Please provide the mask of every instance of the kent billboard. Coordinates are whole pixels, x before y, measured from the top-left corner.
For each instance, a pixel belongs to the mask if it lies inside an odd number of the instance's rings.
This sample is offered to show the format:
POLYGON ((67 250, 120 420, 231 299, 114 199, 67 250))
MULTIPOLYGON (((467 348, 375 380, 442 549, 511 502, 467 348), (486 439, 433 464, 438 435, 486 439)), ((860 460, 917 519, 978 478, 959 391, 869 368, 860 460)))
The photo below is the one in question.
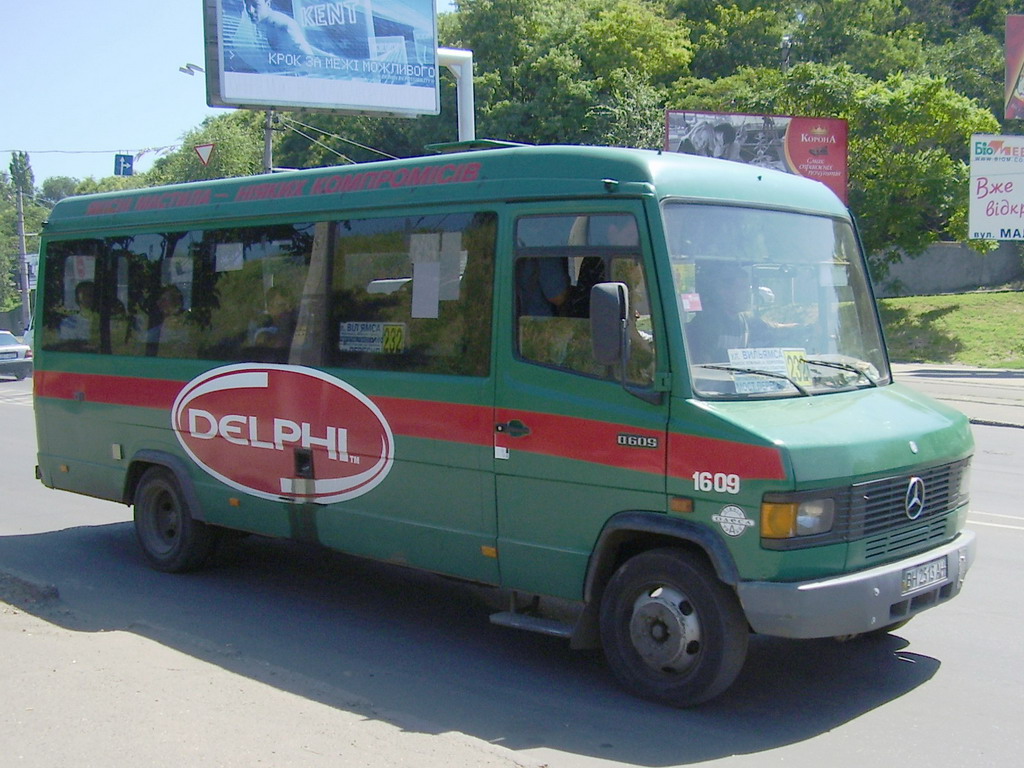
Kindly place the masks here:
POLYGON ((667 110, 664 150, 721 158, 778 170, 818 180, 830 188, 843 202, 847 203, 847 121, 834 118, 804 117, 667 110))
POLYGON ((331 3, 320 0, 204 0, 206 46, 207 100, 211 106, 251 108, 299 108, 410 116, 439 113, 439 103, 435 0, 345 0, 331 3))

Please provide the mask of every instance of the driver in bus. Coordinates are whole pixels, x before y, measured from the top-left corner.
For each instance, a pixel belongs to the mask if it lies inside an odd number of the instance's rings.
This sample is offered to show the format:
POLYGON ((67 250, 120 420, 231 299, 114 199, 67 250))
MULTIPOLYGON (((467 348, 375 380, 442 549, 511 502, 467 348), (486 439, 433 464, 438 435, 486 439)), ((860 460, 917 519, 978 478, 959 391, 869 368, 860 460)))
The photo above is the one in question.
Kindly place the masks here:
POLYGON ((767 343, 769 328, 764 321, 750 313, 750 282, 745 271, 739 265, 722 262, 708 262, 699 266, 696 278, 696 288, 703 309, 685 326, 691 363, 726 363, 730 361, 729 350, 763 346, 767 343))

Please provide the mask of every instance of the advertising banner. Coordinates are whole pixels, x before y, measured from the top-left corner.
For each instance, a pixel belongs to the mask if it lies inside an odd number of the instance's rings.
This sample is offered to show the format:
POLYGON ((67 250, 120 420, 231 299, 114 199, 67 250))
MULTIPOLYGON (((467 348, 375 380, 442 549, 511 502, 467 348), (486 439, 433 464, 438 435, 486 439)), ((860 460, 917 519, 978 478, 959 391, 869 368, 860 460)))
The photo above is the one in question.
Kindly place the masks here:
POLYGON ((405 115, 438 114, 439 108, 435 0, 344 0, 335 3, 322 0, 204 0, 207 68, 207 102, 212 106, 323 109, 405 115))
POLYGON ((1024 136, 1002 136, 974 134, 971 141, 969 220, 969 239, 1024 240, 1024 136))
POLYGON ((1007 15, 1005 29, 1005 47, 1004 112, 1005 119, 1024 119, 1024 83, 1022 79, 1024 75, 1024 15, 1007 15))
POLYGON ((842 119, 680 111, 670 110, 666 112, 665 150, 721 158, 778 170, 811 178, 826 184, 843 202, 847 202, 847 122, 842 119))

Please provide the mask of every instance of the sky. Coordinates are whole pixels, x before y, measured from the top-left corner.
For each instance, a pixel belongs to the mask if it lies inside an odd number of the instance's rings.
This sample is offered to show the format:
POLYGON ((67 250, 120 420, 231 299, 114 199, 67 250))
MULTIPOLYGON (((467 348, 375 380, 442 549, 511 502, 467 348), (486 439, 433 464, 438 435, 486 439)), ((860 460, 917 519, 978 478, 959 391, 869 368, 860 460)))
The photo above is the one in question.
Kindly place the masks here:
POLYGON ((0 169, 8 171, 11 150, 28 151, 37 186, 50 176, 101 177, 114 175, 114 153, 134 154, 149 149, 135 164, 137 172, 147 170, 158 157, 155 149, 179 146, 181 137, 206 117, 226 113, 207 106, 204 75, 188 76, 178 70, 187 63, 205 65, 201 0, 153 2, 134 0, 101 0, 89 4, 78 0, 0 0, 4 23, 4 75, 0 80, 0 102, 5 116, 0 121, 0 169))
MULTIPOLYGON (((79 0, 0 0, 4 33, 3 58, 5 71, 0 79, 0 170, 8 171, 12 150, 28 152, 37 187, 48 177, 101 178, 114 175, 114 154, 142 155, 135 160, 135 172, 147 171, 162 151, 179 148, 182 136, 208 117, 224 114, 226 110, 206 106, 205 75, 188 76, 178 70, 189 63, 205 66, 202 0, 99 0, 90 3, 79 0)), ((447 9, 447 0, 437 0, 438 9, 447 9)))

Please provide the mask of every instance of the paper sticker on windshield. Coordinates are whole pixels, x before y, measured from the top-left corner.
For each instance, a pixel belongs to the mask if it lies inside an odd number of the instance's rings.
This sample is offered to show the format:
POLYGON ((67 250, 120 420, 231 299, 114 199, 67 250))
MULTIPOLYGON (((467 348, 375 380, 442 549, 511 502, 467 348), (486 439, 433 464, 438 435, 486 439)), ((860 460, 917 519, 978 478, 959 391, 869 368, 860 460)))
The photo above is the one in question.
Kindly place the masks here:
POLYGON ((405 323, 358 322, 342 322, 339 328, 339 350, 345 352, 357 352, 379 354, 400 354, 405 351, 406 327, 405 323))
POLYGON ((720 525, 725 533, 732 537, 736 537, 740 536, 749 528, 755 526, 755 521, 746 517, 741 507, 730 505, 723 508, 719 514, 712 516, 712 520, 720 525))
POLYGON ((773 392, 790 387, 788 379, 801 386, 810 386, 811 382, 808 366, 802 362, 806 350, 795 348, 760 347, 728 349, 730 365, 762 371, 776 375, 738 374, 734 377, 737 393, 750 393, 773 392))

